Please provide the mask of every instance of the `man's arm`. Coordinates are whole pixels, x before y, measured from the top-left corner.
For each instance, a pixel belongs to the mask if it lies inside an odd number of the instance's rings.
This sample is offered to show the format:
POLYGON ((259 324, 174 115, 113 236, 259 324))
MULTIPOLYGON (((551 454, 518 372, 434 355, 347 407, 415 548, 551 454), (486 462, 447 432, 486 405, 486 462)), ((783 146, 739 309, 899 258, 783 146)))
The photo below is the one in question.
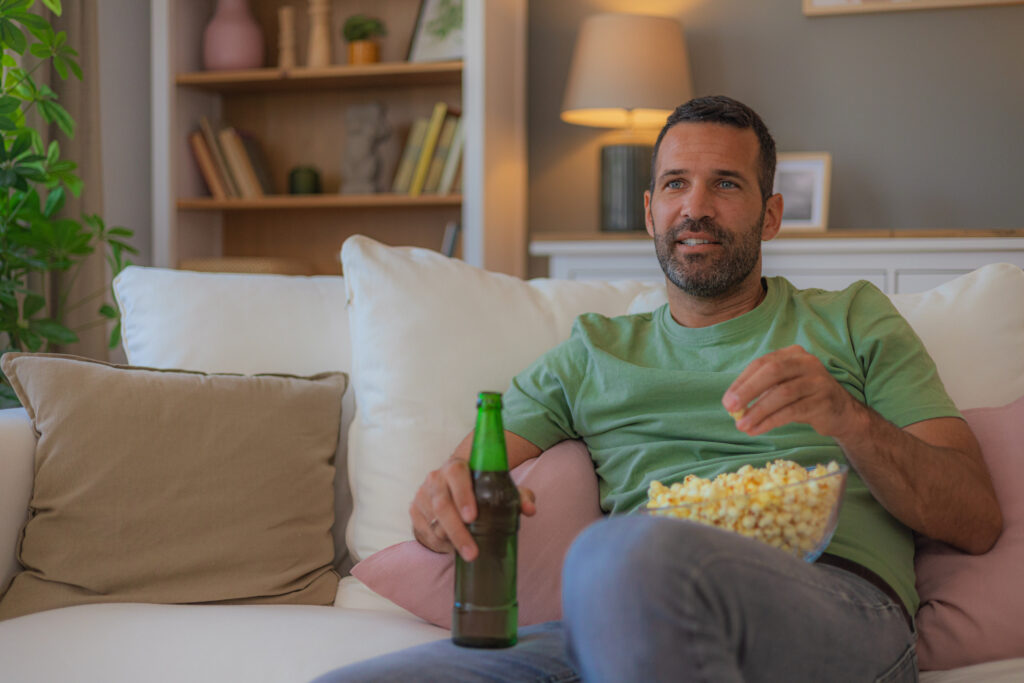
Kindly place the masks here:
MULTIPOLYGON (((423 545, 436 552, 452 552, 457 548, 464 560, 471 561, 476 558, 477 548, 466 525, 475 519, 477 510, 468 463, 473 439, 472 431, 462 441, 442 467, 431 472, 419 489, 409 509, 415 537, 423 545)), ((522 437, 506 430, 505 437, 509 469, 541 454, 541 449, 522 437)), ((531 517, 536 510, 532 491, 521 486, 520 491, 522 513, 531 517)))
POLYGON ((986 552, 995 542, 1002 530, 1002 518, 989 475, 976 440, 967 423, 957 418, 941 418, 922 421, 900 429, 852 396, 828 372, 817 358, 796 345, 759 357, 744 370, 723 397, 723 406, 732 413, 741 411, 755 401, 737 422, 737 429, 754 436, 791 422, 806 423, 821 435, 833 436, 874 496, 891 514, 915 531, 975 554, 986 552))

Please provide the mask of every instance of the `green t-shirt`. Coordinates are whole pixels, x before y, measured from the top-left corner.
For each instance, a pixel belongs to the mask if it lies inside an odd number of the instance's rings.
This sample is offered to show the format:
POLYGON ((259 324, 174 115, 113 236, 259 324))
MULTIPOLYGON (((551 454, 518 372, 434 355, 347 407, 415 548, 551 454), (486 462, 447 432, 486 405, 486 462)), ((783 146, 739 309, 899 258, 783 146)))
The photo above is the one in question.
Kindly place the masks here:
MULTIPOLYGON (((580 315, 569 338, 515 377, 504 397, 504 427, 544 450, 565 439, 583 439, 590 451, 599 478, 602 509, 612 514, 633 512, 646 502, 649 483, 656 479, 668 485, 692 473, 708 479, 748 463, 760 467, 775 459, 788 459, 807 466, 847 459, 835 441, 802 424, 790 424, 753 438, 739 431, 721 403, 724 392, 753 359, 796 343, 817 357, 846 390, 900 428, 930 418, 959 416, 920 340, 884 294, 868 282, 858 282, 842 291, 798 290, 784 278, 767 278, 767 296, 757 308, 739 317, 708 327, 686 328, 672 318, 667 305, 649 313, 611 318, 596 314, 580 315)), ((918 606, 913 567, 914 546, 910 530, 884 510, 851 467, 839 525, 827 551, 870 568, 894 587, 913 615, 918 606)))

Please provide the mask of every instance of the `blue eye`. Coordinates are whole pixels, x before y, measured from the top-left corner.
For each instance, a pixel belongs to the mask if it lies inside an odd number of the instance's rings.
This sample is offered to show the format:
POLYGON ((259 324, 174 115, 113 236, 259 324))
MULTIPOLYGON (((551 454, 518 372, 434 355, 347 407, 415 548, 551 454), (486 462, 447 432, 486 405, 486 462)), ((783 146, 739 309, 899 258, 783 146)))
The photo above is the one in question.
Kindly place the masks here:
POLYGON ((678 179, 670 181, 666 184, 666 188, 671 189, 679 189, 682 187, 683 181, 678 179))

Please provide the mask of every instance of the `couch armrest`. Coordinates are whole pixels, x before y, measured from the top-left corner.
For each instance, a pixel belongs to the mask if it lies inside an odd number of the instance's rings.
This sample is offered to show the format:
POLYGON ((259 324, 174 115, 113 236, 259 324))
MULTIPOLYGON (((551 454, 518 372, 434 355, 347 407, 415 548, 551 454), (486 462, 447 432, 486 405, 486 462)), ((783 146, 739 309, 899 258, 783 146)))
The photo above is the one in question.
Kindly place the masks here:
POLYGON ((9 580, 20 568, 17 558, 17 546, 20 533, 26 519, 31 495, 34 475, 34 453, 36 440, 31 421, 23 408, 0 410, 0 592, 9 580))

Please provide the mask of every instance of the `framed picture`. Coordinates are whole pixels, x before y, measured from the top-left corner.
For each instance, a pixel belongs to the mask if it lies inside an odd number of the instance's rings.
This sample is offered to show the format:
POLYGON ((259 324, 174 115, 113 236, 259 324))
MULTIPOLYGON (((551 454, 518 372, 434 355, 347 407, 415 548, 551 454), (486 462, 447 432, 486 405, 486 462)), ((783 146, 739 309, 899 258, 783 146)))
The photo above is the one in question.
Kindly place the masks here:
POLYGON ((407 61, 416 62, 458 60, 463 58, 463 0, 422 0, 413 34, 407 61))
POLYGON ((871 12, 908 10, 974 6, 1019 4, 1024 3, 1024 0, 803 0, 803 14, 810 15, 841 14, 871 12))
POLYGON ((813 153, 778 153, 776 172, 774 183, 774 192, 782 194, 784 207, 781 228, 781 232, 816 231, 823 231, 827 230, 831 167, 831 154, 822 152, 813 153))

